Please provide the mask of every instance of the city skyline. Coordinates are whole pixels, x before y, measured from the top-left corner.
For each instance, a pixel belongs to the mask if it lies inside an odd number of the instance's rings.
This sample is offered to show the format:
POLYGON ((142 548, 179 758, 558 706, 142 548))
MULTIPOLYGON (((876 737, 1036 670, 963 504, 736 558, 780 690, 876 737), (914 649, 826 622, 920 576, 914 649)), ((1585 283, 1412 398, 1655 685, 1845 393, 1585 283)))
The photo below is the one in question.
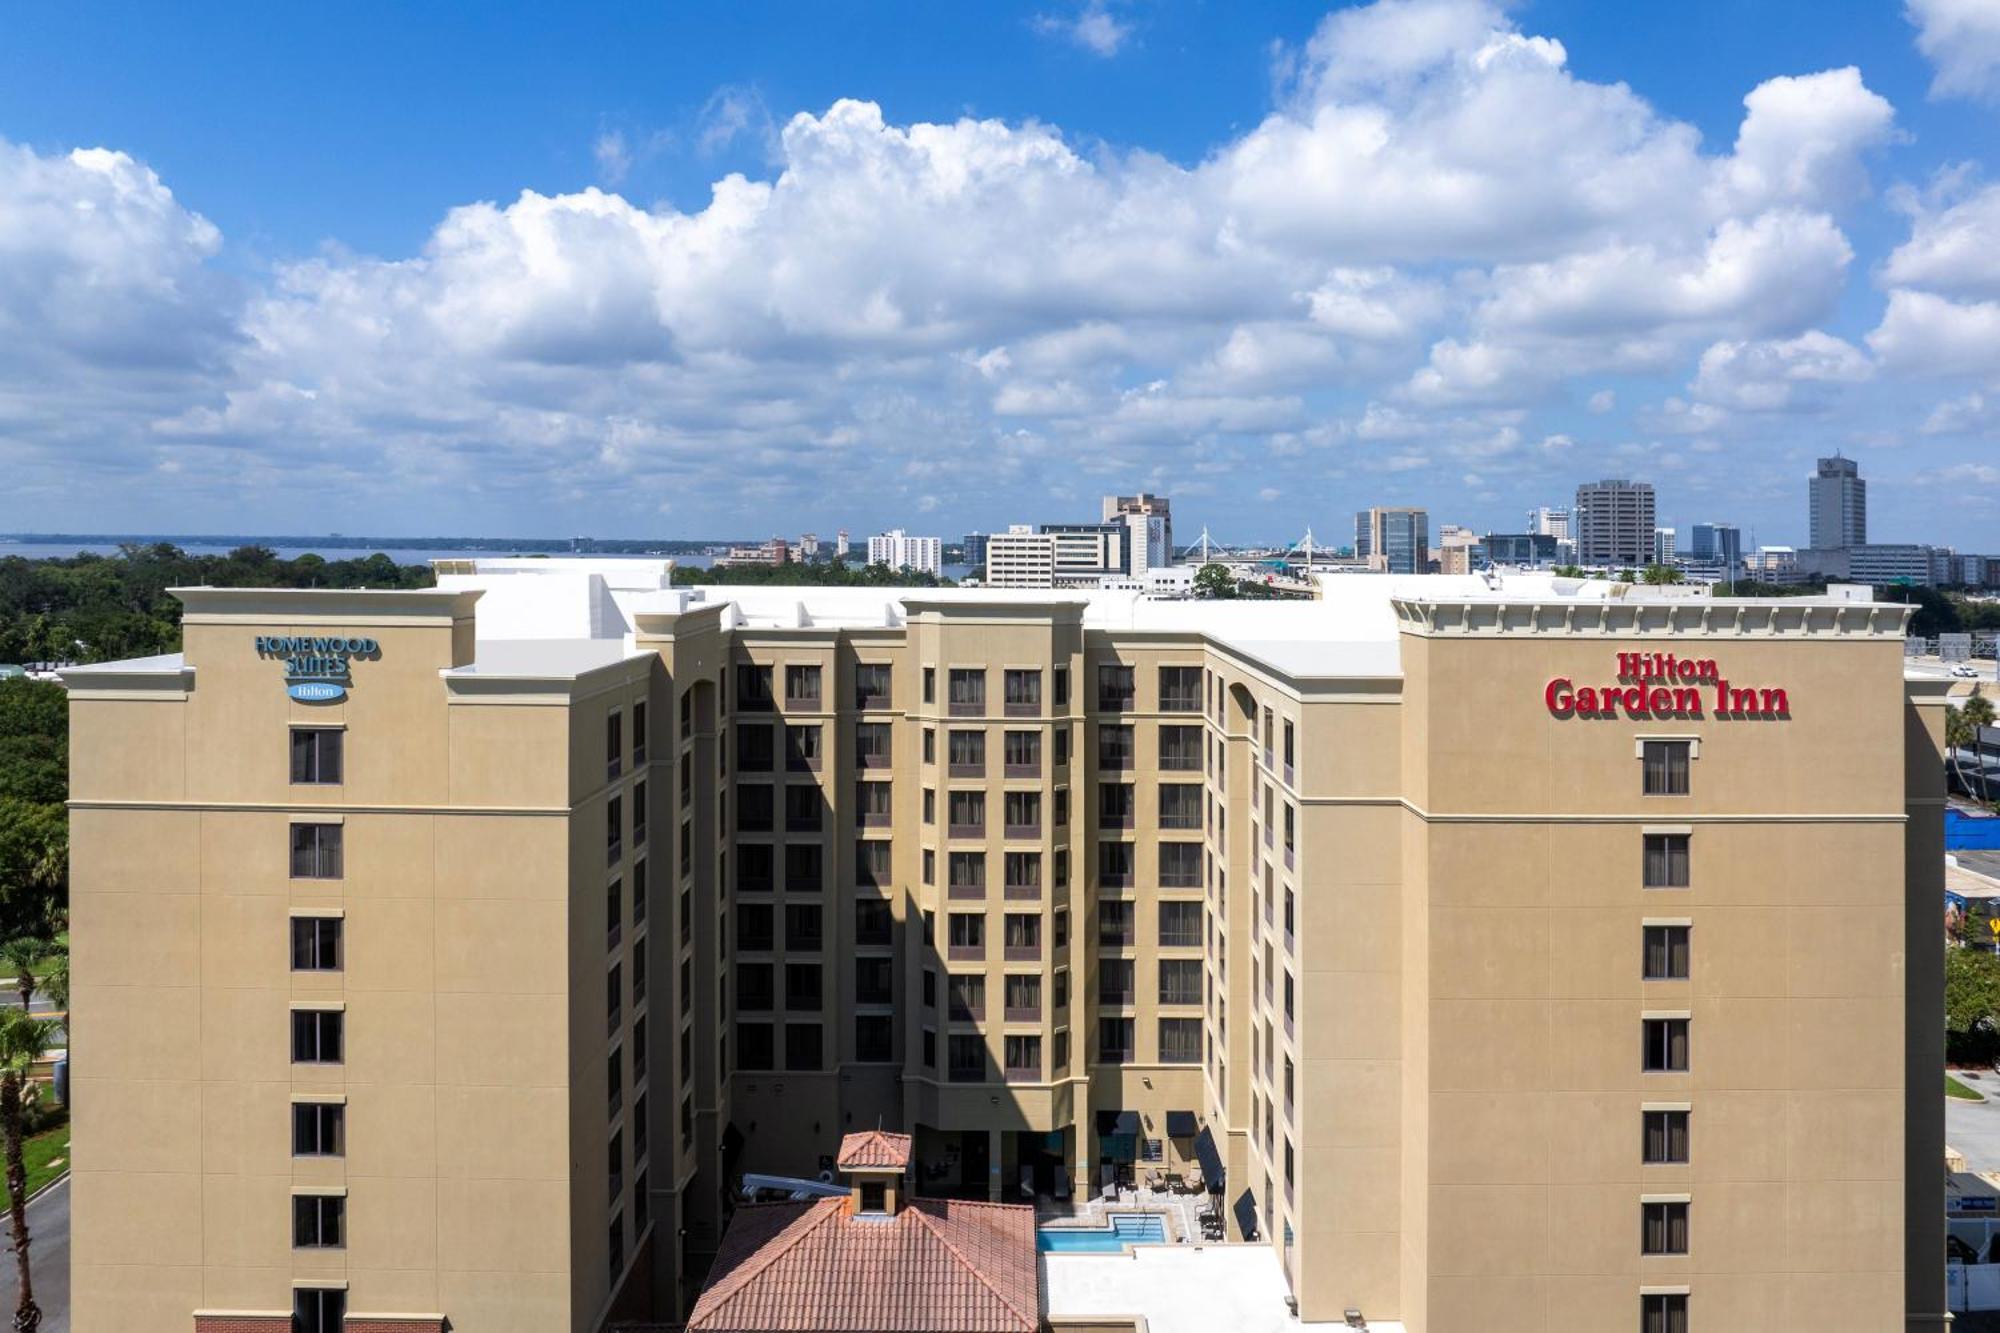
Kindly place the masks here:
POLYGON ((1994 366, 2000 363, 2000 200, 1990 140, 1995 34, 1952 28, 1952 6, 1687 6, 1630 14, 1554 1, 1515 13, 1475 0, 1232 7, 1228 13, 1068 2, 971 14, 551 16, 496 7, 471 20, 381 12, 337 32, 266 14, 46 14, 15 32, 0 90, 0 326, 11 330, 0 528, 561 531, 617 536, 824 526, 961 532, 1131 489, 1170 493, 1217 531, 1280 534, 1369 506, 1424 505, 1442 520, 1488 526, 1605 475, 1650 479, 1665 522, 1733 521, 1765 542, 1804 543, 1798 495, 1816 457, 1841 449, 1864 460, 1879 535, 1978 549, 2000 513, 1994 366))

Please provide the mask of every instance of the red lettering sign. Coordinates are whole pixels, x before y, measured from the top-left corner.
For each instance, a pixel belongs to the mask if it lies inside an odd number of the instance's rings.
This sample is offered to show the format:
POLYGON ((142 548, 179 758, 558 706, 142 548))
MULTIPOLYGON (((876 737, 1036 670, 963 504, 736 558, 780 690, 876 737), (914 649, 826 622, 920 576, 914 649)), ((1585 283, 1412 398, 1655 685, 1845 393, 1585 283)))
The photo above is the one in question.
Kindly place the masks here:
POLYGON ((1683 659, 1669 653, 1622 653, 1617 654, 1616 677, 1607 683, 1579 685, 1569 677, 1552 678, 1545 687, 1545 706, 1553 717, 1562 718, 1701 719, 1711 710, 1716 719, 1787 719, 1791 713, 1786 689, 1737 687, 1723 677, 1714 659, 1683 659))

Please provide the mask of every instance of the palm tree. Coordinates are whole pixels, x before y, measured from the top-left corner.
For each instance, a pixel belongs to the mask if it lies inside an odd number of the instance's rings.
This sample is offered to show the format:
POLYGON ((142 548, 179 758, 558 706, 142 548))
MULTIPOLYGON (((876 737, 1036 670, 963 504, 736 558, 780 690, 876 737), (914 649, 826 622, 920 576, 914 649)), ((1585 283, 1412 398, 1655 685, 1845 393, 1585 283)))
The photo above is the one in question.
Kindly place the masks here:
POLYGON ((67 933, 58 936, 51 944, 46 960, 51 963, 50 970, 43 979, 43 989, 57 1009, 67 1014, 69 1006, 70 976, 70 953, 67 933))
POLYGON ((1980 749, 1981 728, 1993 727, 1995 720, 1995 707, 1992 701, 1982 695, 1979 685, 1975 685, 1971 694, 1959 710, 1963 720, 1965 736, 1964 744, 1970 747, 1980 773, 1980 799, 1990 801, 1983 754, 1980 749))
POLYGON ((12 1326, 16 1333, 37 1333, 42 1318, 32 1292, 26 1208, 27 1175, 24 1157, 24 1104, 31 1067, 46 1054, 51 1038, 52 1023, 29 1016, 25 1010, 0 1010, 0 1136, 4 1136, 5 1180, 9 1195, 12 1246, 17 1262, 19 1299, 12 1326))
POLYGON ((33 969, 49 955, 48 941, 32 936, 18 936, 0 946, 0 963, 16 974, 16 987, 21 999, 22 1012, 29 1010, 36 981, 33 969))

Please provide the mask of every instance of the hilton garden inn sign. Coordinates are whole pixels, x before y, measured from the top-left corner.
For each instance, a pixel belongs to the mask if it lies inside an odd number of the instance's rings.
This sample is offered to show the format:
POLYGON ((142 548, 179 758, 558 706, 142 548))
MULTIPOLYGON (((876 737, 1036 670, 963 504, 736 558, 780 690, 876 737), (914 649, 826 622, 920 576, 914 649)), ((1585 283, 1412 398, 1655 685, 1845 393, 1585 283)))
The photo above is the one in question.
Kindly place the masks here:
POLYGON ((1545 703, 1550 713, 1559 719, 1628 717, 1633 719, 1700 718, 1710 711, 1718 719, 1788 719, 1791 713, 1785 688, 1739 687, 1724 677, 1716 660, 1680 658, 1670 653, 1619 652, 1614 681, 1579 686, 1569 677, 1552 678, 1545 688, 1545 703))

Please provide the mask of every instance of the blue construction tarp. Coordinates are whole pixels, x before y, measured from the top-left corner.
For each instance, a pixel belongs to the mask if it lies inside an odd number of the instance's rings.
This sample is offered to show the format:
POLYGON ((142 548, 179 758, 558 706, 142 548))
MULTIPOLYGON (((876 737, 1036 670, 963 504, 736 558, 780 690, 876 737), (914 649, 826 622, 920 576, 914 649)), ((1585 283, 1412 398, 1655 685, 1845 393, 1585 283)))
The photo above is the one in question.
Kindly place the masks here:
POLYGON ((1947 809, 1945 816, 1945 844, 1947 850, 2000 850, 2000 816, 1986 817, 1971 816, 1955 809, 1947 809))

